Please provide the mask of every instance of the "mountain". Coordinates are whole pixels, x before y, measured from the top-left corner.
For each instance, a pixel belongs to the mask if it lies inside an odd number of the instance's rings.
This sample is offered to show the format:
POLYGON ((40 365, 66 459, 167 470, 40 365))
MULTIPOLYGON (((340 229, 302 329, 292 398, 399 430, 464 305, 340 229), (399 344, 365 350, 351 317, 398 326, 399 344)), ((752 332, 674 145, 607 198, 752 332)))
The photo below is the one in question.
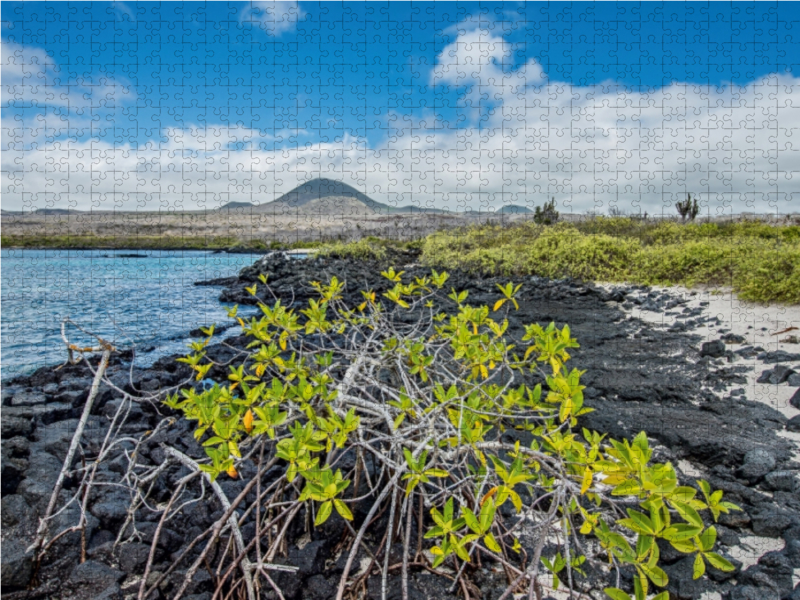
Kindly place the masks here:
POLYGON ((42 208, 34 211, 36 214, 51 215, 67 215, 82 212, 74 209, 52 208, 42 208))
POLYGON ((275 201, 256 206, 254 212, 291 215, 296 214, 361 215, 369 214, 434 213, 448 212, 440 209, 425 208, 412 205, 397 207, 378 202, 351 186, 341 181, 322 178, 317 178, 303 184, 284 194, 275 201))
POLYGON ((534 212, 528 208, 524 206, 511 204, 513 205, 506 205, 497 210, 496 212, 502 214, 528 214, 534 212))
POLYGON ((303 184, 284 194, 274 201, 260 205, 253 210, 257 212, 265 212, 275 214, 334 214, 347 215, 383 213, 396 211, 393 207, 374 201, 366 195, 344 182, 323 178, 317 178, 303 184))
POLYGON ((252 209, 258 206, 250 202, 238 201, 233 201, 225 204, 221 206, 218 210, 245 209, 252 209))

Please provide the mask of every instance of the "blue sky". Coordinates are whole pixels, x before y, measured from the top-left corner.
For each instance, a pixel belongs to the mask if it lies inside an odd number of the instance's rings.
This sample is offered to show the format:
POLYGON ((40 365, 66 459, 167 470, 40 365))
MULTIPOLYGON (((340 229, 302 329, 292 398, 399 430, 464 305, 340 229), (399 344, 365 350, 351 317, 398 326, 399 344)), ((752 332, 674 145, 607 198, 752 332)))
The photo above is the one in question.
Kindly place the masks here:
POLYGON ((700 195, 708 211, 787 212, 800 198, 800 148, 795 149, 800 66, 800 9, 797 3, 320 3, 294 2, 80 3, 2 2, 3 209, 66 205, 82 208, 212 208, 229 200, 268 201, 315 175, 344 179, 382 202, 485 210, 510 203, 534 205, 553 195, 566 210, 605 210, 613 204, 630 211, 659 212, 688 190, 700 195))

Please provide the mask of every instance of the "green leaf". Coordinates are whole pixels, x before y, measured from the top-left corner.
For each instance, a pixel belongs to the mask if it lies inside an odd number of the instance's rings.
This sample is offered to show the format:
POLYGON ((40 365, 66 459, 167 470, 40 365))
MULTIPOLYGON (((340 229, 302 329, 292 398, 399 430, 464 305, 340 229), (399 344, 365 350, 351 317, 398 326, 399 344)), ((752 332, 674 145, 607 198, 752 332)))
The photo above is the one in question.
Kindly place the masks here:
POLYGON ((489 533, 483 538, 485 544, 488 549, 500 554, 501 550, 500 546, 494 537, 493 534, 489 533))
POLYGON ((716 528, 712 526, 707 529, 699 535, 702 550, 706 552, 712 549, 716 541, 717 535, 716 528))
POLYGON ((334 499, 333 501, 336 509, 340 516, 349 521, 353 521, 353 515, 349 508, 343 501, 338 499, 334 499))
POLYGON ((735 566, 726 559, 717 553, 713 552, 705 552, 705 559, 714 567, 720 570, 725 571, 731 571, 735 570, 735 566))
POLYGON ((481 529, 480 524, 477 518, 471 509, 464 507, 462 511, 462 516, 466 524, 473 532, 477 533, 481 533, 481 529))
POLYGON ((618 588, 614 588, 610 587, 603 590, 612 600, 631 600, 631 597, 625 592, 618 588))
POLYGON ((333 508, 333 504, 330 500, 325 502, 320 505, 318 510, 317 515, 315 522, 315 526, 319 526, 323 524, 330 516, 332 512, 333 508))
POLYGON ((702 553, 698 553, 695 559, 693 569, 693 579, 697 579, 701 577, 705 572, 706 567, 704 562, 702 553))
POLYGON ((688 523, 697 527, 702 527, 703 523, 702 519, 694 508, 687 504, 676 500, 670 500, 671 505, 676 509, 683 519, 687 521, 688 523))

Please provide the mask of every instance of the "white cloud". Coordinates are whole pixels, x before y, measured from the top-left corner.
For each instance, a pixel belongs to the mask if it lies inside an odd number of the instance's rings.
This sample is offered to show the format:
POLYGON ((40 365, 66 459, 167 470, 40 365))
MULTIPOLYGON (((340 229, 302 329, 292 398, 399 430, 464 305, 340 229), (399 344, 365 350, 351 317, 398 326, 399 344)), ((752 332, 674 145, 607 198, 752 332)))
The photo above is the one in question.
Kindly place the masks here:
MULTIPOLYGON (((268 202, 306 180, 318 176, 341 179, 385 203, 463 209, 488 209, 511 203, 532 206, 554 196, 561 211, 607 210, 612 204, 629 211, 674 214, 674 200, 692 191, 710 214, 796 211, 800 201, 800 79, 787 75, 769 75, 744 86, 704 86, 676 83, 660 89, 639 92, 623 89, 613 83, 582 87, 549 80, 532 58, 515 65, 507 56, 515 51, 500 36, 475 28, 461 28, 458 37, 440 53, 429 78, 432 83, 457 87, 461 99, 457 112, 467 120, 456 128, 433 111, 414 118, 408 114, 382 111, 388 129, 384 138, 368 146, 365 140, 345 135, 339 142, 297 141, 298 131, 266 132, 240 127, 190 125, 160 131, 161 137, 137 149, 102 139, 54 140, 43 133, 56 115, 40 116, 26 129, 5 113, 2 124, 6 150, 2 155, 3 208, 35 208, 51 203, 83 208, 212 208, 233 200, 268 202)), ((44 54, 35 54, 45 74, 56 69, 44 54)), ((24 81, 26 71, 12 61, 10 75, 24 81)))
POLYGON ((294 30, 298 21, 304 17, 304 13, 296 1, 268 0, 249 1, 240 14, 240 23, 247 22, 259 27, 268 34, 276 37, 286 32, 294 30))

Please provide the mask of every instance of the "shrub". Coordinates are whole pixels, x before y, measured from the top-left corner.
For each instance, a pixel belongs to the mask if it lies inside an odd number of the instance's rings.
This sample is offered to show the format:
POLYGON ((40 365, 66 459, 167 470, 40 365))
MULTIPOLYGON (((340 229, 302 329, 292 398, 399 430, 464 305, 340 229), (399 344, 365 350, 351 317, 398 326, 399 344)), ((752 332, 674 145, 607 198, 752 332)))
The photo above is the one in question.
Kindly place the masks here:
MULTIPOLYGON (((584 404, 581 370, 567 367, 571 349, 579 346, 567 326, 529 324, 515 336, 510 335, 508 315, 517 305, 518 285, 499 286, 498 300, 491 306, 470 306, 467 292, 445 291, 446 272, 408 281, 392 268, 381 273, 389 282, 384 294, 365 289, 357 307, 343 302, 344 282, 312 283, 319 295, 298 312, 279 303, 260 304, 261 318, 238 318, 243 334, 252 339, 244 356, 230 365, 226 381, 199 392, 189 387, 165 402, 196 424, 195 438, 202 442, 208 459, 198 465, 211 482, 248 472, 259 478, 278 465, 278 479, 261 484, 254 506, 244 506, 245 514, 259 514, 254 536, 263 542, 258 555, 262 570, 285 544, 290 522, 296 519, 321 528, 331 519, 344 524, 352 541, 339 585, 339 599, 350 582, 351 567, 377 517, 387 515, 385 536, 367 549, 371 569, 377 564, 382 574, 382 596, 387 596, 391 544, 398 540, 403 550, 400 568, 403 598, 408 598, 408 569, 428 562, 421 546, 428 545, 432 560, 425 566, 437 573, 444 564, 455 569, 454 587, 468 577, 467 564, 481 560, 498 562, 509 575, 509 592, 523 586, 537 590, 546 569, 556 586, 578 587, 588 565, 596 572, 631 571, 636 598, 645 598, 650 589, 667 585, 667 574, 660 568, 658 539, 695 558, 695 578, 702 576, 707 564, 727 571, 734 567, 713 550, 717 530, 704 524, 699 512, 707 511, 713 519, 735 507, 701 480, 696 487, 680 486, 672 464, 653 464, 646 434, 621 442, 578 426, 578 417, 592 410, 584 404), (523 553, 522 534, 530 544, 523 553)), ((202 381, 215 366, 205 353, 214 329, 183 359, 202 381)), ((247 569, 246 548, 238 557, 249 590, 262 571, 247 569)), ((615 600, 629 596, 615 587, 605 590, 615 600)))
POLYGON ((555 207, 555 200, 553 196, 550 202, 546 202, 542 207, 538 206, 535 207, 534 215, 533 219, 536 224, 545 225, 552 225, 559 221, 560 216, 555 207))

